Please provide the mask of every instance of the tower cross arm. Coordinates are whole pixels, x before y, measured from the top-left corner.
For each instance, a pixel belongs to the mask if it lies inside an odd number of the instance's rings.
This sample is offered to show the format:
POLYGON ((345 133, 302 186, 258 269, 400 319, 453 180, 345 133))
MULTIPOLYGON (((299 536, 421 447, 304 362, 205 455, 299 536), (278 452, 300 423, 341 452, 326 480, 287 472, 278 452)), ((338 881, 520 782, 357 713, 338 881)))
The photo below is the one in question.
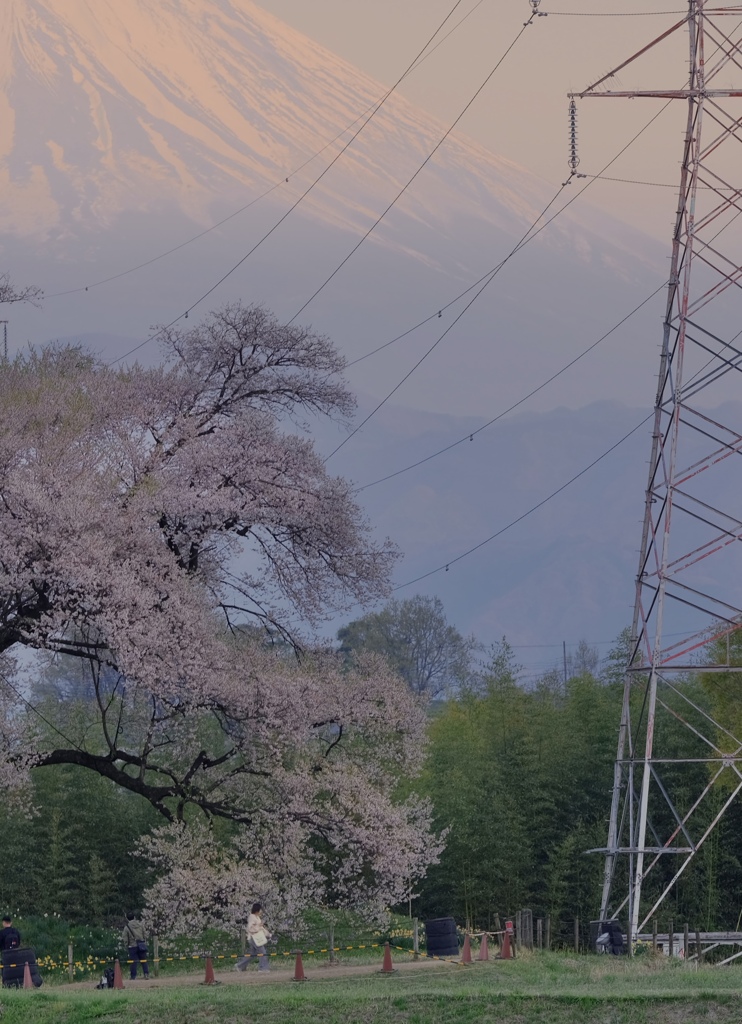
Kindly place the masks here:
POLYGON ((698 90, 694 89, 676 90, 643 90, 594 92, 589 90, 579 93, 569 93, 570 98, 648 98, 671 99, 706 98, 742 98, 742 88, 739 89, 706 89, 698 90))
POLYGON ((689 19, 689 15, 687 15, 626 60, 587 88, 583 93, 576 94, 581 97, 592 93, 592 91, 614 76, 630 64, 687 23, 689 19))

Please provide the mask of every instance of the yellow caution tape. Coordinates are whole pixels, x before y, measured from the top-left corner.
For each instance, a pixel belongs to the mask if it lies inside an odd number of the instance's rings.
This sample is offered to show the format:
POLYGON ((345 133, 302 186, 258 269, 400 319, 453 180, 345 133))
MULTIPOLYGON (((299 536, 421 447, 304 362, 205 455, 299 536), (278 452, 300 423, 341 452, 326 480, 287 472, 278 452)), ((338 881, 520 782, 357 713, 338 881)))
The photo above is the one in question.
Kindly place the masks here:
MULTIPOLYGON (((261 957, 292 957, 299 953, 303 956, 381 948, 383 943, 358 944, 357 945, 326 947, 316 949, 281 951, 267 953, 202 954, 142 958, 137 960, 120 958, 115 956, 103 957, 89 957, 84 961, 68 961, 62 958, 58 961, 42 957, 37 959, 37 966, 44 970, 89 970, 113 964, 117 961, 122 965, 130 965, 136 963, 144 965, 204 960, 209 958, 218 960, 233 959, 240 959, 244 956, 261 957)), ((5 967, 18 967, 24 964, 6 964, 5 967)), ((401 949, 406 952, 412 952, 402 947, 392 946, 390 948, 401 949)), ((420 953, 421 957, 428 954, 420 953)), ((442 959, 433 956, 432 959, 442 959)))

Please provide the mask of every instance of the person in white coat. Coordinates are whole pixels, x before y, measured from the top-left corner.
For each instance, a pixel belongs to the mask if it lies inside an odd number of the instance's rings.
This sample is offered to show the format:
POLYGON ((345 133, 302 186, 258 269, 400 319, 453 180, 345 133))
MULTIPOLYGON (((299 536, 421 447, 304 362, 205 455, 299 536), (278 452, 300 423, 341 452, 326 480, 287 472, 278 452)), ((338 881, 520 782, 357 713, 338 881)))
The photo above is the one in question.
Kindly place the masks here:
POLYGON ((269 962, 267 950, 267 944, 271 937, 262 920, 262 904, 254 903, 248 918, 247 931, 249 950, 249 954, 241 958, 235 965, 234 970, 245 971, 249 963, 258 960, 260 971, 269 971, 269 962))

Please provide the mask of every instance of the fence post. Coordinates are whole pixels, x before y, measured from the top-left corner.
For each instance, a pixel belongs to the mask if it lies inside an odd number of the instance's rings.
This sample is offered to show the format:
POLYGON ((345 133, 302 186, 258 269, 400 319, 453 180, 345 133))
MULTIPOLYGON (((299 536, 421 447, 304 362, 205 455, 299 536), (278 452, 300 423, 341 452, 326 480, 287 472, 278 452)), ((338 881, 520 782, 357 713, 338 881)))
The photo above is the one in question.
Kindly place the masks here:
POLYGON ((515 920, 515 942, 517 946, 520 946, 522 942, 522 911, 516 911, 515 920))
POLYGON ((241 954, 243 957, 246 956, 247 950, 247 945, 246 930, 243 926, 240 931, 240 940, 241 954))
POLYGON ((70 982, 74 982, 74 953, 73 944, 71 941, 68 945, 68 973, 70 982))
POLYGON ((672 958, 674 955, 674 920, 670 919, 669 923, 668 932, 668 956, 672 958))
POLYGON ((685 961, 687 962, 689 955, 689 927, 688 923, 685 923, 684 928, 684 932, 683 939, 684 943, 683 950, 683 956, 685 961))
POLYGON ((159 938, 157 934, 155 934, 152 939, 153 959, 153 972, 155 977, 159 977, 159 938))
POLYGON ((419 919, 415 916, 413 924, 413 942, 414 960, 419 960, 419 919))
POLYGON ((526 911, 527 919, 527 925, 528 947, 530 951, 533 951, 534 945, 533 916, 533 912, 530 909, 526 911))
POLYGON ((695 933, 696 957, 698 966, 700 967, 702 963, 703 950, 701 944, 700 934, 697 929, 695 933))
POLYGON ((580 937, 579 918, 575 916, 574 925, 574 943, 575 953, 579 954, 580 950, 580 937))
POLYGON ((652 950, 655 955, 657 951, 657 920, 655 916, 652 920, 652 950))
POLYGON ((537 943, 537 947, 539 951, 543 950, 543 919, 539 918, 536 923, 537 943))
POLYGON ((551 918, 548 914, 545 921, 545 939, 544 943, 546 951, 550 950, 551 942, 551 918))

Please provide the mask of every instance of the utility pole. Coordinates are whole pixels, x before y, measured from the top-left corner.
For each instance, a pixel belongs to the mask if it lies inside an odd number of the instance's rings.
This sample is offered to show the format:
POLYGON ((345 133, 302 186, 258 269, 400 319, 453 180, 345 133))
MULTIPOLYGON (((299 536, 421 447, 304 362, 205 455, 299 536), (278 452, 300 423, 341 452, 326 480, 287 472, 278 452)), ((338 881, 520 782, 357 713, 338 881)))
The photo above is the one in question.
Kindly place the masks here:
POLYGON ((742 38, 739 8, 705 0, 687 0, 687 14, 614 70, 570 100, 615 97, 679 100, 687 107, 675 228, 673 237, 633 621, 632 650, 626 672, 607 845, 606 856, 600 919, 628 913, 630 942, 645 927, 742 790, 742 741, 698 704, 688 684, 689 673, 710 686, 726 677, 742 683, 741 665, 729 665, 728 642, 742 626, 742 412, 729 399, 738 398, 742 367, 742 306, 740 145, 742 138, 742 38), (615 75, 679 32, 687 32, 690 72, 684 88, 620 91, 607 89, 615 75), (681 723, 686 738, 681 750, 664 748, 662 722, 681 723), (652 871, 655 897, 643 903, 643 884, 652 871), (717 808, 708 806, 712 790, 719 794, 717 808), (623 891, 614 892, 619 877, 623 891))
POLYGON ((8 325, 9 321, 5 320, 0 320, 0 322, 3 326, 3 360, 6 364, 8 360, 8 325))
POLYGON ((564 684, 566 688, 568 678, 567 659, 566 642, 567 641, 563 641, 563 674, 564 684))

